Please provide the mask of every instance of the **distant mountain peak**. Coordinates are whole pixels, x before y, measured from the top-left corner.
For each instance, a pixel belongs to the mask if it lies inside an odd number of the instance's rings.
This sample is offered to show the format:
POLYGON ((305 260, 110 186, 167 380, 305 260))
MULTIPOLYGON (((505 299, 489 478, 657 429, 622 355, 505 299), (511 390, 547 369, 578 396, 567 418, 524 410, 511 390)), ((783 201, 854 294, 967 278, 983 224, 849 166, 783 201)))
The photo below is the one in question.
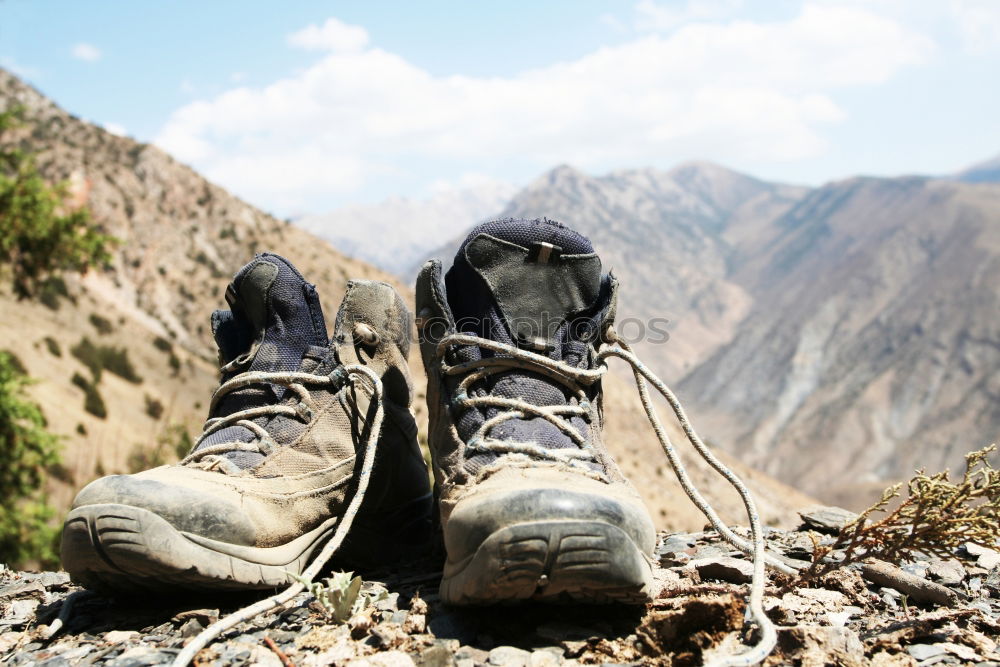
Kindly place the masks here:
POLYGON ((953 177, 954 179, 969 183, 1000 182, 1000 153, 992 158, 982 162, 973 165, 961 171, 953 177))
POLYGON ((297 225, 331 242, 351 255, 372 263, 389 272, 400 275, 443 238, 447 238, 489 217, 498 215, 517 190, 517 186, 499 181, 489 181, 470 187, 447 187, 425 198, 390 197, 378 204, 346 206, 329 212, 304 216, 296 221, 297 225))
POLYGON ((673 175, 689 174, 701 174, 709 176, 737 175, 749 178, 750 177, 730 168, 711 161, 699 160, 690 160, 679 163, 668 171, 673 175))
POLYGON ((564 183, 570 183, 588 180, 592 177, 585 172, 569 164, 561 164, 551 169, 544 173, 529 185, 529 188, 544 187, 564 183))

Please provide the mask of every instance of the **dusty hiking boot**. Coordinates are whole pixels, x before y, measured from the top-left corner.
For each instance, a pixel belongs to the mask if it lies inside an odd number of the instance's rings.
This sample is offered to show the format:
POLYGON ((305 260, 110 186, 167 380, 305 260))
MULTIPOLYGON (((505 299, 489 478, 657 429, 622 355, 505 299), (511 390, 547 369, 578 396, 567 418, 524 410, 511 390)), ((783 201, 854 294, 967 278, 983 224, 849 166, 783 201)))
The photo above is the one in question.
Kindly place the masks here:
POLYGON ((225 295, 231 309, 214 312, 212 324, 222 366, 222 384, 213 397, 205 429, 191 453, 181 462, 134 474, 103 477, 80 491, 64 524, 61 559, 74 580, 92 589, 135 593, 145 590, 271 588, 289 583, 332 535, 356 487, 359 456, 368 440, 380 404, 383 416, 374 466, 361 507, 337 556, 337 562, 369 565, 388 554, 410 553, 429 532, 431 500, 426 468, 416 442, 416 426, 409 410, 411 390, 406 363, 410 314, 391 286, 371 281, 350 281, 330 342, 317 293, 286 259, 263 253, 237 272, 225 295), (368 373, 381 380, 383 400, 372 400, 375 383, 368 373))
POLYGON ((441 585, 442 600, 454 604, 484 604, 524 599, 638 603, 648 600, 652 583, 650 560, 655 541, 654 525, 638 494, 622 475, 603 445, 600 373, 593 360, 614 318, 617 284, 613 276, 602 274, 600 261, 587 238, 553 221, 504 220, 484 223, 470 233, 445 277, 439 261, 427 262, 417 281, 418 330, 428 379, 429 435, 447 560, 441 585))

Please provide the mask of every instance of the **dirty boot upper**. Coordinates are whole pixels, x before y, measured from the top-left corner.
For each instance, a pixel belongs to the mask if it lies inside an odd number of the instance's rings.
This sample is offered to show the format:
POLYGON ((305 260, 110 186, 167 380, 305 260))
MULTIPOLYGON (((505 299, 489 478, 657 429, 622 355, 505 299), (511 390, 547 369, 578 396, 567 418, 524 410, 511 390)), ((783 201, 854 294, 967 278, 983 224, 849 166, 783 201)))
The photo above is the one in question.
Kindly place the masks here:
POLYGON ((595 371, 594 355, 615 315, 616 280, 602 273, 601 262, 587 238, 550 220, 497 220, 476 227, 461 246, 449 271, 443 275, 440 262, 428 262, 418 279, 417 298, 421 349, 428 375, 429 438, 439 490, 442 526, 448 559, 441 593, 453 603, 484 603, 526 597, 549 599, 563 594, 587 601, 604 601, 617 596, 639 600, 650 573, 640 561, 653 550, 654 531, 647 511, 602 444, 601 382, 579 382, 570 377, 576 371, 595 371), (624 555, 596 565, 593 575, 574 577, 569 569, 548 565, 517 582, 498 583, 498 568, 511 544, 532 541, 553 544, 532 558, 559 559, 559 540, 575 531, 591 536, 595 544, 627 538, 624 555), (611 584, 604 586, 597 581, 603 576, 611 584))

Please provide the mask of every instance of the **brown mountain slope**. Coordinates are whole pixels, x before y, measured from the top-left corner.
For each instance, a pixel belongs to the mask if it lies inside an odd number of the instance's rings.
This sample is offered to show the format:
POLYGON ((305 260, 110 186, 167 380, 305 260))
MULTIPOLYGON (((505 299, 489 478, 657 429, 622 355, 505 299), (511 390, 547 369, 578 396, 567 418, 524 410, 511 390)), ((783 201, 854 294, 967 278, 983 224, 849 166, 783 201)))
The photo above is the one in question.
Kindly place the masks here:
POLYGON ((697 368, 681 383, 681 390, 709 420, 713 435, 723 443, 737 443, 741 458, 780 478, 850 505, 857 489, 885 484, 882 480, 905 477, 915 468, 960 468, 963 454, 997 439, 1000 423, 1000 185, 974 185, 906 177, 902 179, 855 179, 819 188, 774 224, 773 240, 733 261, 732 279, 752 293, 754 308, 734 339, 697 368))
MULTIPOLYGON (((90 206, 96 219, 122 241, 109 267, 82 277, 67 276, 68 298, 61 298, 56 309, 35 300, 18 301, 0 284, 0 348, 15 352, 38 383, 31 389, 47 415, 52 430, 64 437, 65 474, 51 485, 53 503, 65 509, 77 488, 100 474, 125 471, 152 459, 156 441, 169 441, 161 455, 172 460, 177 426, 196 436, 218 377, 209 323, 210 311, 224 305, 223 292, 231 274, 257 251, 270 250, 288 256, 319 289, 330 325, 349 277, 395 280, 368 265, 345 256, 308 233, 276 219, 239 200, 154 147, 115 136, 67 114, 30 87, 0 69, 0 110, 16 103, 26 108, 27 123, 16 139, 26 149, 35 153, 46 178, 72 182, 75 199, 90 206), (142 381, 135 384, 105 371, 97 387, 108 409, 103 420, 84 411, 84 392, 70 381, 75 373, 89 378, 89 370, 68 351, 85 337, 95 344, 124 348, 142 381), (163 406, 162 414, 154 416, 153 401, 163 406)), ((613 378, 609 384, 610 440, 620 462, 648 500, 661 528, 697 529, 704 525, 664 467, 648 463, 663 460, 631 389, 613 378)), ((811 501, 762 475, 751 475, 768 523, 790 525, 794 520, 793 510, 811 501)), ((718 500, 725 518, 739 523, 738 501, 700 466, 695 466, 693 476, 705 480, 706 494, 718 500)), ((414 408, 425 439, 424 375, 415 355, 411 364, 418 396, 414 408)), ((411 303, 411 288, 395 283, 411 303)))

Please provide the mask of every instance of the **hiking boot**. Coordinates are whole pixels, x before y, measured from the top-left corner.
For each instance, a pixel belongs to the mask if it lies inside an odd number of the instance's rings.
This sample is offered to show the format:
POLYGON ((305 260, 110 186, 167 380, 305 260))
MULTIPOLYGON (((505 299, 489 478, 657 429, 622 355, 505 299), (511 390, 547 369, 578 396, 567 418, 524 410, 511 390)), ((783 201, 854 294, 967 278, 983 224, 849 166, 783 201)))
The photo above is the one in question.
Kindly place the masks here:
POLYGON ((360 456, 373 434, 377 439, 376 461, 360 509, 336 557, 337 563, 371 565, 403 548, 409 555, 430 530, 431 497, 426 467, 416 442, 417 428, 409 409, 411 390, 406 363, 411 315, 390 285, 371 281, 350 281, 336 321, 333 341, 329 341, 317 292, 288 261, 274 254, 260 254, 236 274, 225 295, 231 310, 216 311, 211 318, 222 369, 222 383, 213 396, 205 428, 190 454, 180 462, 134 474, 103 477, 80 491, 65 522, 61 553, 63 567, 83 586, 108 592, 186 589, 267 589, 290 583, 332 535, 359 481, 360 456), (373 400, 375 383, 368 372, 381 379, 382 401, 373 400), (382 427, 375 435, 370 430, 381 408, 382 427))
POLYGON ((429 439, 447 559, 440 588, 443 601, 453 604, 485 604, 525 599, 641 603, 649 599, 652 586, 651 560, 656 534, 648 511, 605 449, 601 436, 603 418, 600 374, 594 355, 606 341, 615 313, 617 282, 612 275, 602 275, 601 262, 586 237, 550 220, 501 220, 479 224, 462 244, 451 268, 443 278, 440 261, 427 262, 417 281, 418 334, 428 378, 429 439))

